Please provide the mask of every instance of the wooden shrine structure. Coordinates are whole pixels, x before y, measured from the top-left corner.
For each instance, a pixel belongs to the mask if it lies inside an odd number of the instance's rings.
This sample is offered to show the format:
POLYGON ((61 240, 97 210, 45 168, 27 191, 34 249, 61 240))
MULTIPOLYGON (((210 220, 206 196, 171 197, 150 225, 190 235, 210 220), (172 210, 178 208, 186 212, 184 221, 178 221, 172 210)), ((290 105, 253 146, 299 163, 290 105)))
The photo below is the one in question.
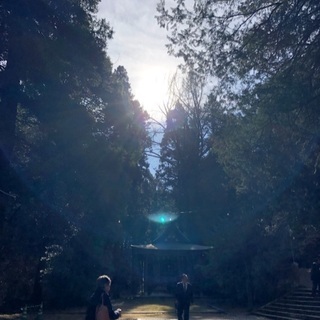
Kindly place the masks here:
POLYGON ((132 251, 133 269, 140 281, 140 294, 151 294, 155 292, 171 294, 182 273, 187 273, 192 281, 195 277, 195 266, 202 263, 206 254, 213 247, 194 244, 180 230, 176 221, 168 224, 162 234, 151 243, 144 245, 131 245, 132 251))

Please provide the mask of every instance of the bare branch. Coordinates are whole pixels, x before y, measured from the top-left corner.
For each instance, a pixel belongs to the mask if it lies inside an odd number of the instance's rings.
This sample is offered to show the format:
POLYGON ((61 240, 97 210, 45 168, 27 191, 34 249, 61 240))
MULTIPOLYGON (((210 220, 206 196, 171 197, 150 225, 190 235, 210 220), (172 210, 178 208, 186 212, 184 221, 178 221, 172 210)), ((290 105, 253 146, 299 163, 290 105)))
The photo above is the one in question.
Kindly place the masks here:
POLYGON ((0 189, 0 193, 1 193, 5 195, 14 199, 15 201, 17 197, 17 195, 10 193, 8 193, 0 189))

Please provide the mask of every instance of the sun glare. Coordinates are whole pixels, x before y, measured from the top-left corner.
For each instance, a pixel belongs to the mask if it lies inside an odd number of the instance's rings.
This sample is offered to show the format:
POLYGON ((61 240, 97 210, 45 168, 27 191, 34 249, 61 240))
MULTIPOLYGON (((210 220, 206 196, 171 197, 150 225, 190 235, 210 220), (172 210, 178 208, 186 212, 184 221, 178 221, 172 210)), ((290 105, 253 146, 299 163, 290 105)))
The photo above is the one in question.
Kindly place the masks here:
POLYGON ((158 119, 162 116, 160 109, 168 100, 169 82, 169 76, 166 71, 158 67, 154 67, 143 70, 141 74, 134 90, 134 95, 151 117, 158 119))

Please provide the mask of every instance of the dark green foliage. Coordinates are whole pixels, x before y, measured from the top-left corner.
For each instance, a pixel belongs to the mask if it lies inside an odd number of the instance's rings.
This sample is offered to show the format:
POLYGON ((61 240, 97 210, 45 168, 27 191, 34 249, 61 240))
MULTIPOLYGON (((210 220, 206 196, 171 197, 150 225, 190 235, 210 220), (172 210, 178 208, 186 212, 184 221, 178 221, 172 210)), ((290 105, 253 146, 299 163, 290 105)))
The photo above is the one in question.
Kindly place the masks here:
MULTIPOLYGON (((117 274, 117 261, 128 253, 124 250, 134 233, 127 222, 131 217, 142 216, 148 205, 148 194, 151 179, 146 160, 145 151, 149 143, 146 124, 147 115, 132 97, 128 77, 124 68, 120 67, 113 72, 111 63, 106 53, 107 41, 112 35, 112 30, 106 22, 95 17, 98 1, 60 1, 2 1, 0 7, 0 151, 1 229, 0 244, 1 256, 5 258, 3 266, 14 265, 9 272, 1 272, 1 308, 14 308, 23 303, 44 300, 47 305, 64 307, 72 305, 83 305, 98 275, 108 273, 112 276, 117 274)), ((131 274, 124 272, 128 280, 131 274)))
POLYGON ((228 187, 227 178, 214 153, 211 149, 211 135, 220 128, 211 120, 209 111, 201 98, 203 89, 201 79, 190 73, 185 80, 184 91, 177 97, 178 101, 175 107, 168 112, 166 126, 161 145, 161 153, 159 170, 157 172, 157 177, 173 200, 178 211, 189 215, 183 223, 184 217, 180 218, 186 233, 190 235, 195 240, 209 244, 213 243, 212 233, 215 229, 220 227, 220 223, 231 209, 233 204, 234 195, 228 187))
MULTIPOLYGON (((190 68, 201 74, 213 76, 218 85, 212 90, 208 103, 212 128, 219 129, 212 132, 210 138, 213 153, 227 176, 227 183, 237 193, 237 200, 229 210, 229 217, 217 222, 217 227, 210 237, 216 245, 213 258, 206 271, 207 277, 211 272, 218 275, 221 290, 230 295, 232 291, 232 284, 237 287, 239 299, 246 298, 249 306, 271 298, 288 288, 292 260, 298 260, 301 266, 310 266, 310 257, 317 251, 319 224, 319 108, 319 31, 320 3, 312 0, 298 1, 193 1, 193 7, 186 1, 178 0, 170 10, 160 0, 158 23, 169 30, 169 52, 184 59, 186 69, 190 68), (234 265, 239 265, 240 272, 236 274, 234 265), (272 284, 268 281, 271 274, 274 280, 272 284)), ((220 286, 215 279, 213 287, 220 286)))
POLYGON ((132 97, 128 75, 124 67, 113 69, 105 50, 113 31, 109 25, 95 17, 98 1, 20 1, 3 0, 0 5, 0 251, 2 257, 0 299, 2 309, 14 309, 24 303, 44 300, 49 307, 84 305, 98 275, 107 272, 114 280, 114 293, 116 297, 128 292, 136 277, 130 270, 130 244, 152 240, 151 232, 153 227, 146 222, 145 215, 153 209, 165 209, 186 213, 179 218, 184 231, 196 242, 203 242, 214 247, 205 264, 197 266, 199 282, 206 286, 197 290, 220 297, 230 297, 251 307, 269 300, 289 289, 293 282, 290 275, 293 260, 308 268, 319 249, 319 101, 319 1, 313 1, 195 1, 194 8, 186 8, 183 0, 177 1, 172 13, 159 6, 159 23, 172 29, 170 52, 183 57, 189 72, 181 94, 177 98, 175 108, 168 110, 161 150, 160 165, 155 182, 149 171, 145 151, 150 145, 146 123, 148 116, 132 97), (207 101, 201 99, 204 83, 201 73, 217 77, 217 87, 213 89, 207 101))

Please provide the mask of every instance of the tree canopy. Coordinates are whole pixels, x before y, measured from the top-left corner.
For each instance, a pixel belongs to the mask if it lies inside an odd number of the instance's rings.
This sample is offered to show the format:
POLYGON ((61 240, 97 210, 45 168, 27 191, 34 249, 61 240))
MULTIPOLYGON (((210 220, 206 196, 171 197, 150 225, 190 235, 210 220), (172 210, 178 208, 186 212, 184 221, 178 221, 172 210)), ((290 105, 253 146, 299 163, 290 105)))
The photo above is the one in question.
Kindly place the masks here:
POLYGON ((96 16, 98 1, 68 1, 2 1, 0 5, 0 157, 1 223, 0 250, 5 262, 1 266, 1 308, 16 306, 27 301, 45 299, 48 305, 63 306, 67 305, 84 304, 94 279, 107 268, 112 276, 125 271, 116 269, 115 262, 129 244, 123 239, 138 236, 128 222, 144 214, 148 207, 148 198, 143 198, 148 194, 152 178, 149 172, 145 151, 150 145, 147 129, 148 116, 132 95, 128 76, 124 66, 114 68, 107 54, 107 45, 114 31, 105 20, 99 20, 96 16), (61 286, 67 277, 69 282, 61 286))
POLYGON ((163 0, 157 5, 159 26, 168 28, 168 53, 184 59, 183 70, 185 76, 172 104, 165 109, 165 120, 159 151, 159 166, 154 177, 149 171, 147 153, 151 146, 148 115, 134 98, 125 66, 114 67, 108 55, 108 43, 112 40, 113 29, 106 21, 96 18, 98 0, 15 0, 2 0, 0 8, 0 252, 3 262, 0 267, 0 310, 20 308, 23 303, 44 301, 51 307, 83 306, 97 276, 105 272, 115 279, 113 287, 115 294, 129 290, 137 280, 137 276, 130 267, 130 243, 148 243, 155 228, 145 217, 155 209, 165 208, 179 215, 181 225, 194 241, 212 246, 212 250, 201 265, 194 266, 199 279, 205 279, 201 292, 222 297, 233 296, 238 302, 252 304, 265 302, 289 289, 291 263, 298 261, 301 266, 309 266, 319 247, 320 167, 319 128, 319 34, 320 4, 316 0, 256 1, 175 0, 169 9, 163 0))
MULTIPOLYGON (((183 70, 191 70, 200 76, 210 77, 214 84, 208 97, 207 106, 211 123, 218 123, 218 129, 210 134, 211 151, 215 154, 237 196, 236 205, 230 213, 231 219, 224 226, 225 236, 229 237, 230 259, 216 261, 218 268, 230 263, 238 254, 244 257, 243 272, 246 276, 243 285, 251 289, 246 293, 248 302, 253 303, 253 296, 257 299, 255 281, 261 281, 268 271, 274 273, 291 258, 289 245, 295 239, 300 239, 293 259, 298 259, 304 266, 311 262, 303 252, 315 253, 316 241, 314 235, 319 229, 318 213, 319 209, 319 186, 317 182, 319 178, 319 97, 319 20, 320 6, 317 1, 199 1, 176 0, 169 8, 163 0, 158 3, 158 24, 168 30, 168 53, 184 59, 183 70), (268 252, 268 248, 275 240, 281 253, 277 257, 268 252), (269 271, 261 269, 261 262, 269 260, 269 271), (235 227, 241 239, 232 237, 235 227)), ((214 238, 225 245, 224 236, 214 238)))

